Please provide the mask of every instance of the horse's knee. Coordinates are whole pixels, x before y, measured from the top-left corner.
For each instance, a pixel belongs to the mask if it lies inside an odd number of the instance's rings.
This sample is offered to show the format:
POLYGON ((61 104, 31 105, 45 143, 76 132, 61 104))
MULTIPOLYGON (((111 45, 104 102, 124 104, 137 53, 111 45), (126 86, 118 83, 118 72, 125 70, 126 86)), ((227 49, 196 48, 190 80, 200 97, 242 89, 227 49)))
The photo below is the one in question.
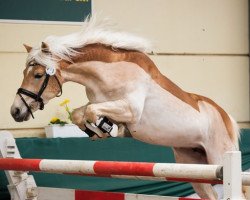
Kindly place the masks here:
POLYGON ((94 123, 98 120, 99 116, 98 118, 96 106, 95 104, 91 104, 87 106, 85 110, 85 114, 84 114, 87 121, 94 123))
POLYGON ((75 109, 74 111, 73 109, 72 116, 72 123, 76 125, 81 128, 84 124, 84 115, 80 109, 75 109))

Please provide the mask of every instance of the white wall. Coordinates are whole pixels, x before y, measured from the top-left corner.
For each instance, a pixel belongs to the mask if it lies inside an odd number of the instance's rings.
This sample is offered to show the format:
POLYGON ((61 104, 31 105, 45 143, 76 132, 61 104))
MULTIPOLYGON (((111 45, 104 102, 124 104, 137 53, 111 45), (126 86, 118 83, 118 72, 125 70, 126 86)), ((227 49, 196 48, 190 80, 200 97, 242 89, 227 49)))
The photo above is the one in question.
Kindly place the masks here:
MULTIPOLYGON (((212 98, 239 121, 249 121, 249 57, 247 56, 249 51, 248 30, 248 0, 242 0, 156 0, 152 1, 148 0, 128 0, 124 1, 106 0, 93 0, 93 13, 101 13, 101 16, 108 16, 117 24, 120 29, 138 34, 146 37, 152 40, 155 44, 155 52, 163 55, 151 56, 163 73, 184 89, 191 92, 195 92, 212 98)), ((0 129, 32 128, 45 126, 55 114, 59 108, 58 103, 65 98, 70 98, 72 103, 70 107, 77 107, 87 102, 86 98, 83 92, 83 88, 75 84, 67 84, 64 88, 64 95, 59 99, 52 100, 46 107, 44 111, 35 113, 36 119, 23 123, 17 123, 10 117, 9 110, 17 89, 20 85, 26 56, 25 50, 22 45, 24 43, 34 45, 41 41, 44 37, 54 34, 62 35, 79 30, 80 26, 70 25, 13 24, 7 23, 0 23, 0 60, 2 72, 0 82, 0 88, 1 94, 0 103, 1 107, 0 116, 0 129)))

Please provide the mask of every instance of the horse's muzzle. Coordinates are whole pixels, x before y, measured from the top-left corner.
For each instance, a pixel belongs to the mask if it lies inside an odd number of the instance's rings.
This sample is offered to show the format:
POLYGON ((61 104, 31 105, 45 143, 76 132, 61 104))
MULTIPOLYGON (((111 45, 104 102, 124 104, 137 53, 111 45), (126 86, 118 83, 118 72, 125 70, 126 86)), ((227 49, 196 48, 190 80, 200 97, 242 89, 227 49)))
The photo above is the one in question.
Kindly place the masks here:
POLYGON ((22 109, 18 107, 12 106, 11 109, 11 114, 15 121, 17 122, 21 122, 29 120, 30 116, 29 112, 26 110, 27 111, 22 111, 22 109))

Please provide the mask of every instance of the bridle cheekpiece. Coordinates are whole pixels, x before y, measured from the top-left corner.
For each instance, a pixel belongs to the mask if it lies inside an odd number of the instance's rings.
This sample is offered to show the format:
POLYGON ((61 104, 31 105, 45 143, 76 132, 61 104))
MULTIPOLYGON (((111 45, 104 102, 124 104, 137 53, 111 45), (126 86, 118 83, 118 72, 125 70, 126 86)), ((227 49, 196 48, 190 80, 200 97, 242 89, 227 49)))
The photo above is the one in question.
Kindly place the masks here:
POLYGON ((56 80, 60 89, 60 93, 55 97, 60 97, 62 94, 62 87, 59 80, 56 75, 55 72, 57 71, 53 68, 46 68, 46 75, 41 87, 37 94, 34 93, 30 91, 23 88, 19 88, 17 92, 17 93, 20 97, 24 104, 27 108, 28 111, 31 115, 33 119, 34 117, 34 116, 32 112, 31 108, 25 100, 22 95, 25 95, 33 99, 40 104, 39 109, 42 110, 44 109, 44 101, 42 97, 42 95, 46 88, 48 84, 51 77, 54 77, 56 80))

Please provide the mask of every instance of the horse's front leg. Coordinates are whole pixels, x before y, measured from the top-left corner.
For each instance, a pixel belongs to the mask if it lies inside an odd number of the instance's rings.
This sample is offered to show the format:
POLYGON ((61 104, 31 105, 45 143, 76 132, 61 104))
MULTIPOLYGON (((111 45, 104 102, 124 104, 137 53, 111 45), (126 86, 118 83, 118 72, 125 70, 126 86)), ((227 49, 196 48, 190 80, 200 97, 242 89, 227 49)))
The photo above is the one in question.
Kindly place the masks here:
MULTIPOLYGON (((72 113, 72 123, 76 125, 83 131, 87 134, 88 134, 91 139, 94 140, 98 139, 99 138, 106 138, 107 136, 107 135, 102 133, 101 131, 96 128, 93 127, 93 129, 96 131, 90 131, 90 133, 87 129, 87 123, 85 117, 84 117, 87 107, 90 103, 87 104, 81 107, 74 109, 72 113)), ((89 126, 91 126, 90 124, 89 126)))
POLYGON ((90 137, 93 139, 101 138, 105 138, 109 136, 110 135, 98 131, 100 129, 95 129, 89 126, 88 122, 96 122, 96 121, 100 116, 104 116, 116 122, 119 122, 118 127, 117 137, 131 137, 129 130, 128 130, 124 124, 120 123, 121 122, 125 122, 130 121, 132 115, 128 104, 123 100, 119 101, 109 102, 95 104, 91 104, 89 103, 84 106, 81 107, 76 109, 72 112, 72 122, 77 125, 80 129, 84 131, 86 130, 86 126, 93 129, 98 133, 90 137), (126 115, 126 110, 128 110, 128 111, 126 115), (121 115, 124 114, 123 118, 121 115), (103 112, 101 111, 106 111, 107 112, 103 112), (117 116, 114 115, 119 115, 117 116))
POLYGON ((85 124, 86 122, 84 117, 87 106, 91 103, 87 103, 86 105, 80 107, 73 110, 72 115, 72 120, 73 124, 77 125, 80 129, 84 131, 85 129, 85 124))
POLYGON ((91 104, 87 106, 85 113, 85 120, 94 123, 100 118, 98 117, 104 117, 104 116, 109 118, 116 122, 125 123, 137 123, 139 120, 141 116, 143 105, 143 104, 138 105, 134 104, 132 104, 129 100, 121 99, 123 100, 110 101, 101 103, 91 104))
POLYGON ((133 114, 131 111, 129 104, 124 100, 118 100, 116 101, 110 101, 101 103, 91 104, 87 106, 85 113, 85 119, 90 122, 95 123, 101 116, 105 116, 117 122, 125 122, 132 121, 133 119, 133 114))
POLYGON ((144 105, 144 100, 140 99, 138 95, 132 95, 131 98, 123 99, 118 100, 92 104, 88 105, 85 112, 85 120, 94 123, 101 117, 106 117, 110 120, 116 124, 118 124, 119 122, 118 128, 119 126, 117 135, 115 134, 111 135, 117 137, 132 137, 130 132, 124 124, 134 124, 138 123, 141 117, 142 112, 144 105))

